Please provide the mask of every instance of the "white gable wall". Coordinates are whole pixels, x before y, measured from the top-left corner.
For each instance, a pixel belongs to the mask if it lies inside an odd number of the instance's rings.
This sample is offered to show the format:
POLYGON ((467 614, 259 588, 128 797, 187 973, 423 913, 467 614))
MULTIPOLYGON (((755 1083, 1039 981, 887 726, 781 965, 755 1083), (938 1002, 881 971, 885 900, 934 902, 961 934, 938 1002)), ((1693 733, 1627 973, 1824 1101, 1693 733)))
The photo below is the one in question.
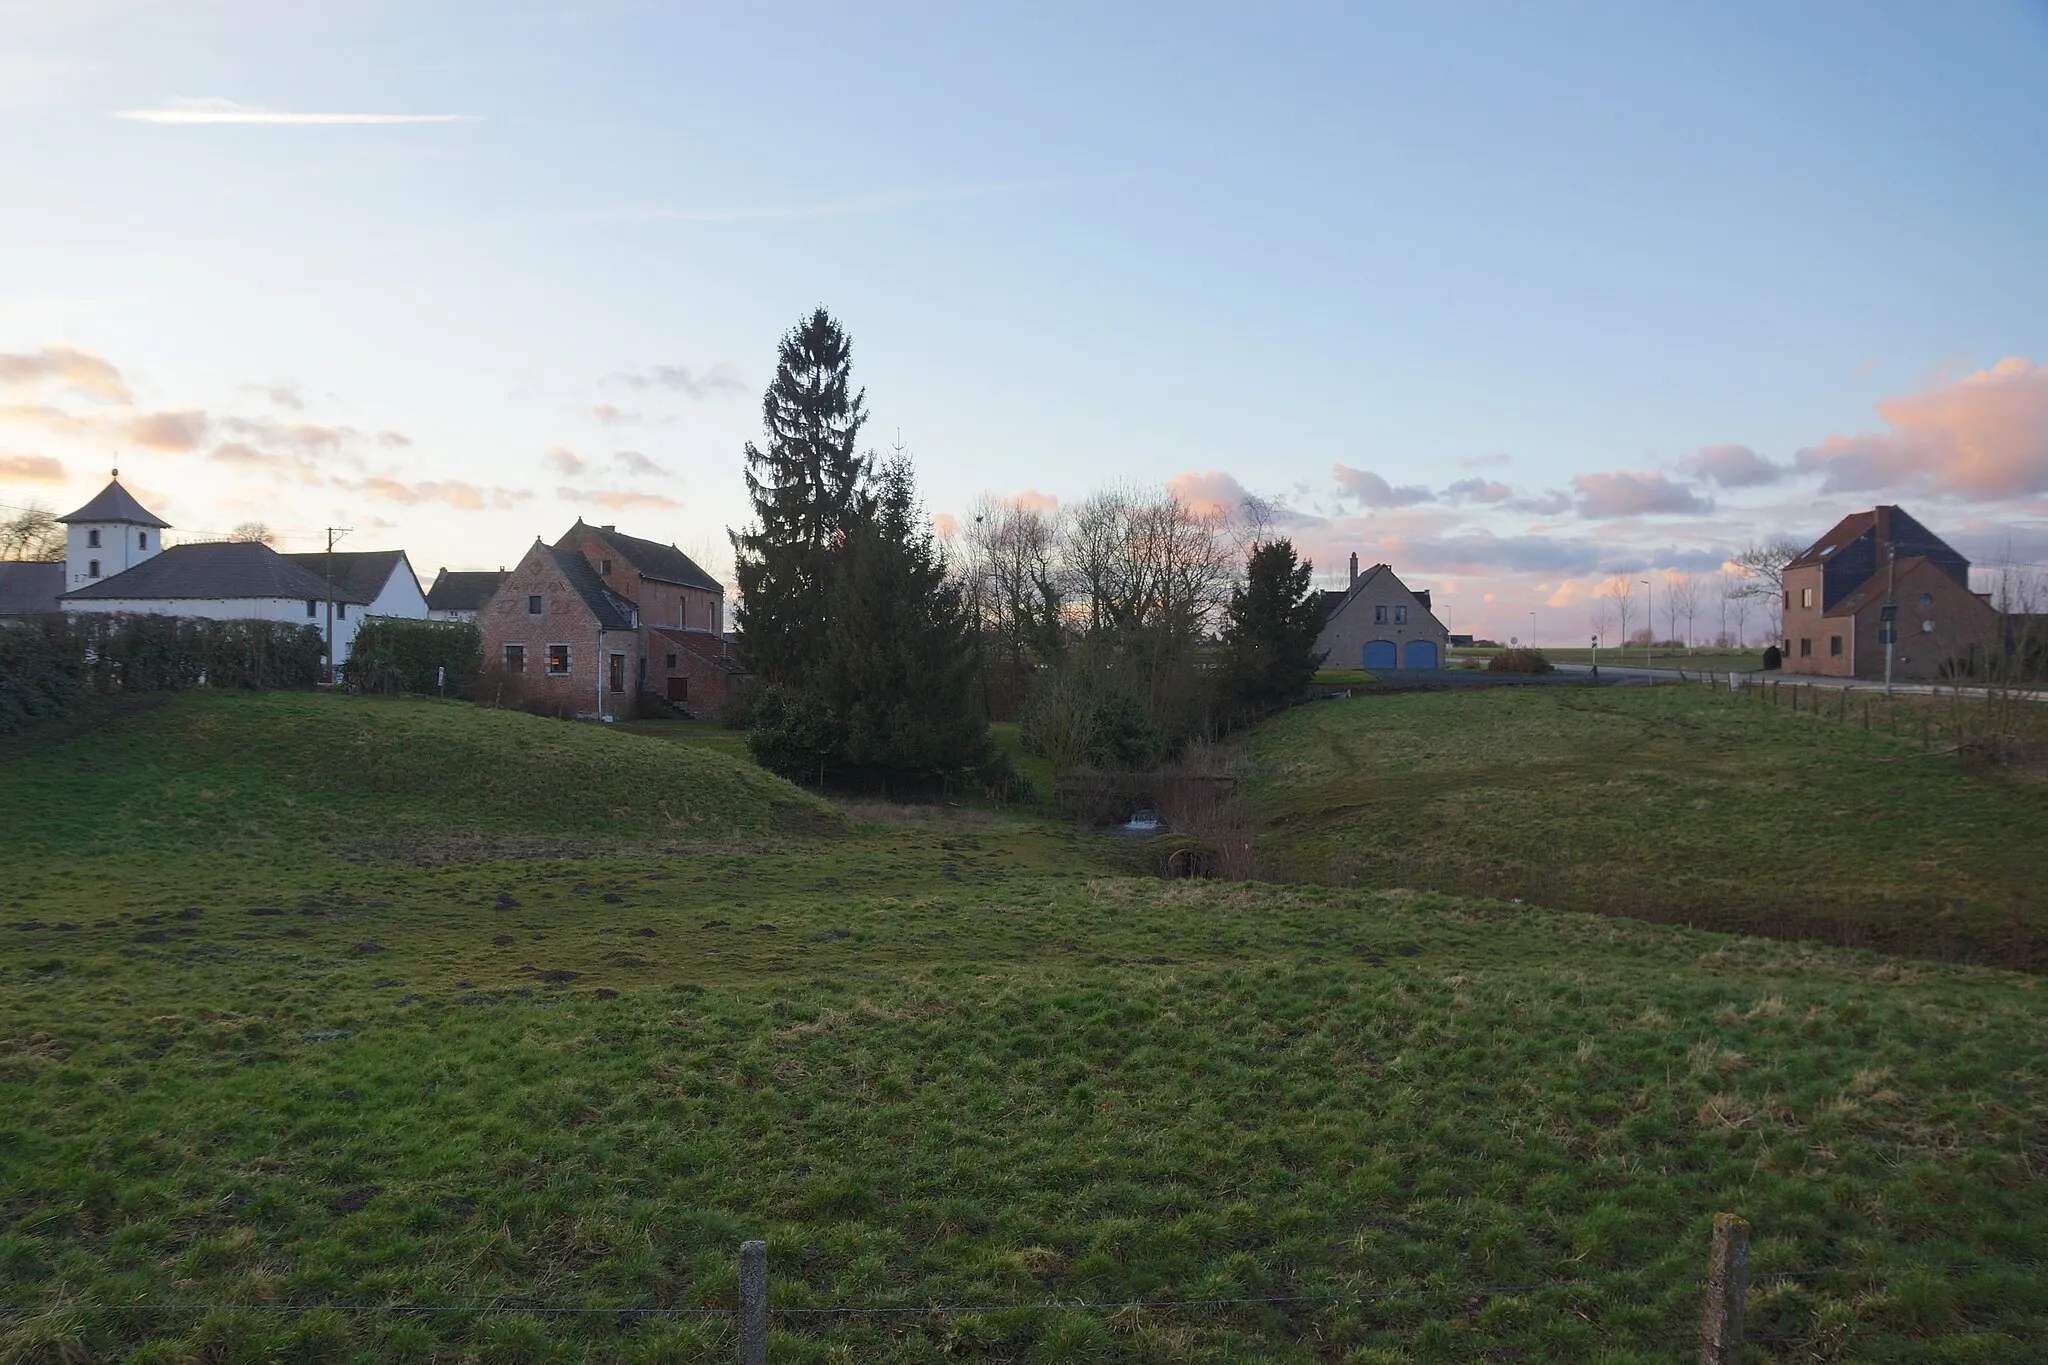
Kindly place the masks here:
POLYGON ((364 610, 366 615, 398 617, 408 619, 429 619, 429 613, 424 593, 407 559, 401 558, 371 604, 364 610))
POLYGON ((96 522, 67 524, 64 592, 74 591, 124 571, 152 557, 162 549, 161 529, 122 522, 96 522), (96 576, 91 572, 95 562, 100 570, 96 576))

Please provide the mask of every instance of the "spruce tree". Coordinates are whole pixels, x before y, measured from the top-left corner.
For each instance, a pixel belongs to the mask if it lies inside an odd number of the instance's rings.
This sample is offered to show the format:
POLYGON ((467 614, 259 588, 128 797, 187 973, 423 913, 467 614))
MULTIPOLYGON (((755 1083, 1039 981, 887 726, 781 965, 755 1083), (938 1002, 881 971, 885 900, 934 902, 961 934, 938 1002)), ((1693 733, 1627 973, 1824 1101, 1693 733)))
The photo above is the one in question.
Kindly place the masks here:
POLYGON ((1283 539, 1254 546, 1248 559, 1244 581, 1233 588, 1223 638, 1225 657, 1222 682, 1226 698, 1244 720, 1286 707, 1305 693, 1323 659, 1313 648, 1322 624, 1323 610, 1310 586, 1312 563, 1297 562, 1291 541, 1283 539))
POLYGON ((861 518, 861 488, 871 462, 856 449, 865 419, 864 393, 851 389, 851 342, 838 322, 821 306, 781 338, 776 373, 762 400, 766 449, 747 443, 745 478, 756 516, 751 527, 732 534, 741 604, 736 625, 740 652, 748 667, 766 683, 800 689, 814 670, 822 651, 834 559, 845 536, 861 518))
POLYGON ((828 599, 829 619, 823 652, 809 697, 841 724, 845 767, 882 778, 930 779, 962 773, 981 766, 988 758, 987 725, 971 702, 973 624, 961 585, 948 574, 945 558, 917 503, 912 465, 900 456, 879 467, 862 502, 860 522, 845 537, 828 599))

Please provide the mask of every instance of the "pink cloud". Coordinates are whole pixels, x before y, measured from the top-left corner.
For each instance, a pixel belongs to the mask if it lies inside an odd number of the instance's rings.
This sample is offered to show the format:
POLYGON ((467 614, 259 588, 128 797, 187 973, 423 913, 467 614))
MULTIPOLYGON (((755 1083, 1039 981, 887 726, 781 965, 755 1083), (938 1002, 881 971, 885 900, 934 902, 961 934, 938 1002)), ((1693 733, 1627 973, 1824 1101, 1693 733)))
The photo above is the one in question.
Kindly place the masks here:
POLYGON ((959 524, 956 517, 949 513, 939 512, 931 514, 931 520, 936 531, 943 538, 951 540, 958 536, 959 524))
POLYGON ((1337 462, 1333 467, 1334 476, 1341 490, 1359 501, 1363 506, 1377 508, 1404 507, 1435 500, 1435 496, 1428 488, 1418 485, 1395 487, 1377 473, 1352 468, 1337 462))
POLYGON ((1711 512, 1714 505, 1712 499, 1701 497, 1688 486, 1668 479, 1661 473, 1617 471, 1576 476, 1572 481, 1578 492, 1578 509, 1581 516, 1589 518, 1612 518, 1654 514, 1711 512))
POLYGON ((588 503, 614 510, 650 509, 664 511, 678 509, 682 505, 673 498, 660 494, 622 490, 603 490, 562 487, 557 490, 557 496, 566 501, 588 503))
POLYGON ((0 386, 46 382, 92 394, 117 403, 129 403, 132 397, 119 373, 111 363, 98 356, 68 347, 47 347, 33 353, 0 353, 0 386))
POLYGON ((62 482, 65 477, 64 467, 56 458, 38 455, 0 455, 0 478, 28 482, 62 482))
POLYGON ((205 412, 194 409, 179 410, 142 414, 126 424, 124 434, 127 440, 146 447, 171 451, 190 451, 203 439, 209 423, 205 412))
POLYGON ((1208 469, 1200 471, 1187 471, 1173 476, 1165 482, 1168 494, 1199 515, 1236 516, 1250 495, 1240 482, 1227 471, 1208 469))
POLYGON ((1914 488, 1981 501, 2048 493, 2048 365, 2036 365, 2022 357, 2010 357, 1956 380, 1939 380, 1914 393, 1884 399, 1876 406, 1889 431, 1835 436, 1796 453, 1795 468, 1820 475, 1822 493, 1914 488))
POLYGON ((588 461, 574 451, 562 446, 551 446, 543 457, 543 463, 553 471, 566 476, 572 476, 583 473, 588 468, 588 461))
POLYGON ((495 487, 482 487, 462 481, 424 481, 408 483, 385 476, 373 475, 356 482, 337 481, 338 485, 376 499, 407 505, 438 503, 457 510, 480 511, 489 508, 504 510, 534 496, 530 491, 495 487))

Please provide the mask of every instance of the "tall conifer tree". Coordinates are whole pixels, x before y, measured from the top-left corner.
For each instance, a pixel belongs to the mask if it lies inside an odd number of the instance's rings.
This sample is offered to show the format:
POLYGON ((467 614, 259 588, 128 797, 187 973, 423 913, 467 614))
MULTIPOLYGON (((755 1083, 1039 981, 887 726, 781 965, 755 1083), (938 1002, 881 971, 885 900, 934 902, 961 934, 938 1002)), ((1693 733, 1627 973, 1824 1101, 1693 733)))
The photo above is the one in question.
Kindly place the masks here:
POLYGON ((1225 692, 1245 718, 1286 707, 1305 693, 1323 659, 1314 649, 1322 623, 1322 608, 1311 588, 1312 564, 1297 561, 1291 541, 1284 539, 1256 545, 1248 558, 1245 580, 1233 590, 1223 634, 1225 661, 1222 680, 1225 692))
POLYGON ((776 373, 762 401, 766 449, 747 443, 745 479, 756 517, 751 527, 732 534, 741 604, 737 624, 740 652, 752 671, 770 684, 801 688, 815 669, 823 648, 833 560, 845 534, 860 520, 861 489, 870 461, 856 449, 865 419, 864 393, 851 389, 851 342, 838 322, 821 306, 781 339, 776 373))

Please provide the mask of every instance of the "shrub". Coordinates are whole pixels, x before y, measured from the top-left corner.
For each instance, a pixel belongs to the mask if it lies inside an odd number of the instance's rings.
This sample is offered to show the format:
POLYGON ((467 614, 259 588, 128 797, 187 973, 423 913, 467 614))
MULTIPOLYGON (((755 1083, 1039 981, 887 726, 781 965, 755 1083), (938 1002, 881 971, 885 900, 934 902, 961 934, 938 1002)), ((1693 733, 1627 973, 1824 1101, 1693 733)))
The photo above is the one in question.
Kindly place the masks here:
POLYGON ((451 694, 463 695, 478 675, 482 664, 480 627, 468 622, 376 617, 365 621, 358 630, 343 675, 351 688, 358 691, 432 693, 443 687, 451 694))
POLYGON ((1076 668, 1042 673, 1025 704, 1018 737, 1027 751, 1051 761, 1061 772, 1086 766, 1128 771, 1143 768, 1156 759, 1164 745, 1143 703, 1122 687, 1076 668))
POLYGON ((831 775, 845 742, 844 726, 837 718, 780 687, 762 688, 750 704, 752 723, 748 736, 749 752, 761 766, 792 781, 821 783, 831 775))
POLYGON ((1491 656, 1486 669, 1491 672, 1514 674, 1547 674, 1555 671, 1554 666, 1541 651, 1533 648, 1521 647, 1503 650, 1491 656))
POLYGON ((0 734, 10 733, 35 720, 69 712, 88 696, 82 651, 64 629, 61 617, 42 620, 0 623, 0 734))
POLYGON ((84 662, 86 680, 93 690, 105 693, 175 690, 202 685, 256 689, 310 687, 319 680, 324 660, 324 643, 317 628, 284 622, 119 613, 79 613, 65 617, 62 628, 84 662))

